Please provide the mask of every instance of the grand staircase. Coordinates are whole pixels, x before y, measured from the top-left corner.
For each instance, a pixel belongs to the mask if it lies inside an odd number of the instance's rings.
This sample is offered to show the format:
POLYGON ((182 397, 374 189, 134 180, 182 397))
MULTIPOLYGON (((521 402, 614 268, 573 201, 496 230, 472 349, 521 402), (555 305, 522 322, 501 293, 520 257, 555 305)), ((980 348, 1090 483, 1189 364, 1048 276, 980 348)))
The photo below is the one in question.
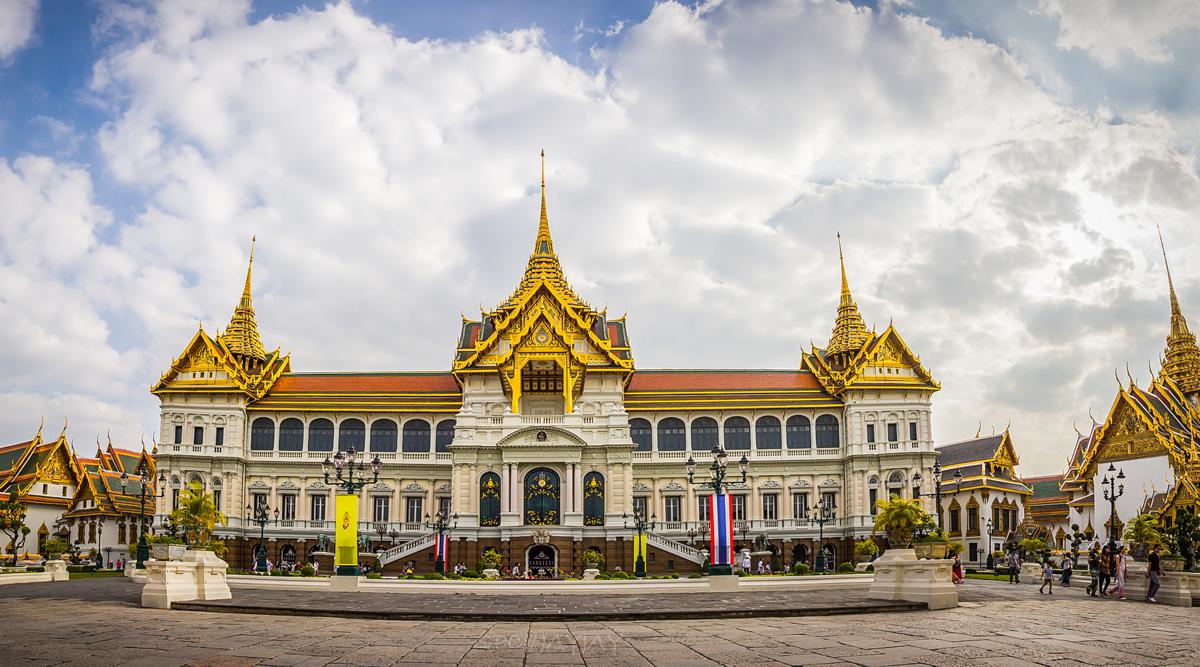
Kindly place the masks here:
POLYGON ((435 545, 437 538, 437 533, 430 533, 413 539, 407 542, 403 543, 377 554, 378 562, 381 567, 435 545))
POLYGON ((682 543, 662 536, 654 533, 646 533, 647 540, 647 544, 663 551, 668 552, 702 566, 707 559, 707 553, 696 549, 682 543))

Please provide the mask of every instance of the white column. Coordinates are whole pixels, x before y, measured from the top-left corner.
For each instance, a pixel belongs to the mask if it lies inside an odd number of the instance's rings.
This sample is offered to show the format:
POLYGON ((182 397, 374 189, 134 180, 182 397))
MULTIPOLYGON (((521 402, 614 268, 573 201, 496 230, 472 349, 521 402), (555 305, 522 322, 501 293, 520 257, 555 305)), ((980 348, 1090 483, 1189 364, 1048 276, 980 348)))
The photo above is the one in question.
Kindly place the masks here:
POLYGON ((582 511, 582 495, 583 491, 582 482, 582 471, 581 464, 574 464, 573 500, 575 507, 575 511, 579 512, 582 511))
POLYGON ((501 496, 502 504, 501 512, 511 512, 511 506, 512 483, 511 464, 505 463, 502 466, 502 492, 501 496))

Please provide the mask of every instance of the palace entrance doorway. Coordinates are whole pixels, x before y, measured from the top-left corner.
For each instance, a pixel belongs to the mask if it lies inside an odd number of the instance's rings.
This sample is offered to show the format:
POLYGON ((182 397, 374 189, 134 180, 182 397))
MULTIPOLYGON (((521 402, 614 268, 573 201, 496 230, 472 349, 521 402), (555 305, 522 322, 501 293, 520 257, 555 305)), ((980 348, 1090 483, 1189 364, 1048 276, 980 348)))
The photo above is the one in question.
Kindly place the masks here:
POLYGON ((530 547, 526 553, 526 570, 534 577, 554 577, 556 573, 558 554, 557 549, 551 544, 537 544, 530 547))

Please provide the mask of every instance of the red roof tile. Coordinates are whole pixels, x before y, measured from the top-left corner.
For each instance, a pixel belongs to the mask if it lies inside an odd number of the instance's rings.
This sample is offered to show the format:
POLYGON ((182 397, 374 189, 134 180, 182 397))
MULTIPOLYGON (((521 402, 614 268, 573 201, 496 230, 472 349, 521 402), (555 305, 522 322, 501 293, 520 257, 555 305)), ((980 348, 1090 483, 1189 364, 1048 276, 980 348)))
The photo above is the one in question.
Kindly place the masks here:
POLYGON ((451 373, 424 373, 420 374, 402 373, 389 374, 385 373, 376 374, 289 374, 281 376, 270 390, 270 396, 289 393, 337 393, 346 392, 369 393, 396 393, 429 392, 460 393, 460 387, 451 373))
POLYGON ((796 390, 821 388, 815 376, 806 371, 776 370, 767 371, 755 370, 639 370, 634 373, 628 391, 668 391, 691 390, 711 391, 720 390, 796 390))

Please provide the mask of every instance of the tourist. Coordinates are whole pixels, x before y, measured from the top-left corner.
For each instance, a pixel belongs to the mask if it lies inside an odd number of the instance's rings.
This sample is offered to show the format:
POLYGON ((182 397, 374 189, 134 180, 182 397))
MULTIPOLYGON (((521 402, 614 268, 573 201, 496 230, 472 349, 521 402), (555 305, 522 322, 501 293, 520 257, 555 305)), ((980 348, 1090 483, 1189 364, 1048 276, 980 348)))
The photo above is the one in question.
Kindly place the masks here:
POLYGON ((1020 557, 1017 551, 1013 550, 1008 553, 1007 560, 1010 584, 1020 584, 1020 557))
POLYGON ((1072 560, 1069 553, 1062 557, 1061 566, 1062 572, 1060 584, 1065 587, 1070 587, 1070 580, 1072 572, 1072 560))
POLYGON ((1151 603, 1157 603, 1156 596, 1160 586, 1160 578, 1163 573, 1161 566, 1161 561, 1159 553, 1160 545, 1154 544, 1148 558, 1147 576, 1149 581, 1146 600, 1151 603))
POLYGON ((1126 572, 1127 559, 1126 554, 1127 548, 1123 546, 1117 550, 1115 558, 1114 577, 1115 583, 1113 588, 1120 600, 1125 600, 1125 594, 1126 572))
POLYGON ((519 564, 514 564, 511 573, 514 578, 521 578, 521 569, 519 564))
POLYGON ((952 566, 952 580, 954 584, 961 584, 965 579, 960 553, 954 553, 954 562, 952 566))
POLYGON ((749 574, 751 571, 751 559, 748 551, 743 554, 742 561, 742 569, 745 573, 749 574))
POLYGON ((1101 597, 1108 597, 1108 589, 1112 574, 1111 565, 1112 564, 1110 546, 1106 544, 1101 551, 1099 559, 1099 577, 1098 590, 1101 597))
POLYGON ((1048 558, 1043 561, 1042 568, 1042 583, 1038 593, 1044 594, 1046 586, 1050 586, 1049 594, 1053 595, 1053 569, 1050 561, 1048 558))
POLYGON ((1094 542, 1088 553, 1088 568, 1090 580, 1089 586, 1087 587, 1086 592, 1089 596, 1096 597, 1097 595, 1099 564, 1099 544, 1094 542))
POLYGON ((763 559, 759 558, 757 565, 757 574, 761 575, 765 574, 763 559))

